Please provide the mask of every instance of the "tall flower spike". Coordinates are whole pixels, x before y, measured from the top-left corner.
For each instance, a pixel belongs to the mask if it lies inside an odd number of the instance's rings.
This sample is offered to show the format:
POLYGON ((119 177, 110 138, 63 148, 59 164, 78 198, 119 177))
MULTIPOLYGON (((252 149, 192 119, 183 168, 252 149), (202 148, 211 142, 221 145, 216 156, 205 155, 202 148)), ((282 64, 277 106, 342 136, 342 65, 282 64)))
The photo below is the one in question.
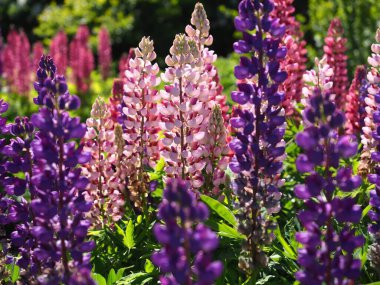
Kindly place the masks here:
POLYGON ((379 164, 380 160, 380 86, 380 27, 376 34, 376 43, 371 45, 372 55, 368 58, 368 62, 372 68, 368 71, 367 77, 369 84, 367 91, 368 91, 368 96, 373 96, 376 103, 376 109, 373 113, 373 122, 375 126, 373 133, 374 147, 371 152, 371 160, 374 167, 369 176, 368 174, 368 180, 375 185, 375 189, 371 190, 370 195, 370 205, 373 207, 369 213, 372 223, 369 227, 369 232, 373 235, 374 241, 370 249, 369 254, 373 268, 377 269, 380 276, 380 261, 379 257, 380 247, 380 168, 379 164))
POLYGON ((160 105, 161 121, 161 127, 163 131, 164 138, 162 142, 161 154, 164 158, 166 162, 165 169, 166 175, 171 178, 175 177, 190 180, 194 188, 199 188, 203 183, 203 176, 201 172, 205 165, 205 161, 202 158, 204 151, 200 146, 201 142, 205 137, 205 131, 201 129, 202 123, 209 112, 204 106, 204 102, 199 99, 201 90, 197 87, 200 79, 200 71, 199 50, 196 43, 183 34, 178 34, 174 40, 173 45, 170 49, 171 55, 166 57, 166 62, 168 67, 162 77, 165 82, 169 83, 161 93, 162 100, 160 105))
POLYGON ((56 68, 51 58, 43 56, 40 62, 35 87, 38 94, 34 101, 37 105, 41 106, 39 112, 32 115, 31 120, 38 133, 31 145, 34 160, 33 175, 31 180, 36 190, 34 198, 31 202, 31 207, 37 222, 33 225, 32 232, 37 241, 36 248, 33 252, 42 263, 47 265, 38 277, 39 284, 95 284, 91 278, 90 252, 94 246, 93 242, 86 241, 87 232, 90 222, 85 219, 85 213, 91 209, 91 203, 87 202, 84 195, 88 184, 88 179, 82 176, 80 166, 89 161, 90 155, 83 151, 83 145, 78 145, 75 140, 80 139, 85 135, 86 127, 79 119, 70 117, 68 111, 79 109, 80 101, 77 96, 69 94, 65 78, 56 74, 56 68))
POLYGON ((50 47, 50 56, 55 59, 55 62, 57 67, 57 71, 61 74, 65 75, 68 64, 68 41, 66 33, 63 31, 59 31, 52 40, 50 47))
POLYGON ((206 158, 207 163, 206 166, 206 187, 209 187, 213 196, 218 196, 222 193, 220 187, 225 183, 226 177, 225 171, 228 165, 229 159, 229 149, 227 143, 227 132, 224 123, 222 111, 219 105, 215 105, 212 110, 212 113, 210 114, 207 138, 207 152, 208 156, 206 158))
POLYGON ((286 25, 286 35, 283 39, 283 44, 287 49, 287 54, 285 58, 281 63, 281 69, 287 72, 288 76, 287 80, 279 86, 279 90, 284 92, 285 98, 283 102, 283 106, 287 115, 292 115, 294 112, 294 105, 296 102, 300 102, 301 98, 303 83, 303 75, 306 70, 307 54, 306 45, 306 41, 303 40, 303 33, 300 27, 300 23, 295 19, 294 14, 295 9, 293 5, 294 0, 274 0, 275 7, 270 15, 274 18, 278 18, 281 24, 286 25))
POLYGON ((362 83, 366 76, 366 70, 364 66, 358 66, 355 71, 355 75, 349 90, 347 94, 345 112, 346 122, 345 126, 346 134, 350 135, 354 134, 357 135, 361 132, 361 127, 360 104, 361 106, 360 97, 360 90, 362 83))
POLYGON ((42 43, 40 42, 36 42, 33 46, 33 53, 32 68, 34 69, 38 68, 39 63, 41 58, 44 53, 44 49, 42 43))
POLYGON ((119 130, 120 126, 117 128, 114 121, 112 120, 109 108, 102 98, 97 98, 91 110, 91 118, 87 119, 87 131, 83 141, 84 145, 84 151, 91 153, 91 159, 82 169, 83 174, 89 179, 90 183, 88 188, 86 200, 91 201, 93 205, 90 215, 94 228, 100 228, 104 226, 117 221, 122 217, 124 205, 124 195, 125 191, 121 164, 121 160, 123 153, 123 145, 120 144, 121 135, 119 130))
POLYGON ((17 93, 21 95, 28 96, 30 89, 31 77, 31 73, 30 69, 31 65, 30 52, 30 44, 28 39, 23 31, 19 33, 15 30, 11 30, 7 37, 7 44, 5 48, 3 53, 4 71, 4 76, 12 92, 17 93))
POLYGON ((164 191, 164 196, 158 211, 158 216, 165 224, 155 224, 153 231, 156 238, 163 248, 159 252, 155 252, 151 258, 154 264, 159 267, 163 274, 160 278, 161 284, 212 285, 221 274, 224 267, 220 261, 212 261, 212 254, 218 246, 218 239, 215 233, 205 226, 203 223, 208 217, 208 210, 205 204, 196 200, 195 193, 189 190, 187 182, 179 179, 173 179, 168 182, 164 191))
MULTIPOLYGON (((360 260, 354 258, 354 250, 362 246, 364 240, 362 236, 356 236, 352 226, 360 222, 362 211, 360 206, 355 204, 354 198, 340 196, 339 191, 350 192, 357 188, 361 185, 361 177, 353 176, 351 167, 339 167, 340 159, 347 159, 356 154, 358 145, 354 138, 350 136, 339 136, 338 132, 344 122, 344 114, 337 109, 330 88, 324 88, 328 83, 321 85, 306 81, 309 87, 304 89, 306 93, 306 107, 303 112, 303 122, 305 129, 296 136, 296 142, 304 152, 297 157, 296 164, 297 170, 301 173, 306 173, 305 183, 297 185, 294 190, 296 197, 305 201, 305 209, 299 215, 299 219, 305 230, 296 234, 296 240, 304 246, 298 252, 298 261, 302 269, 296 273, 296 278, 303 284, 308 284, 313 281, 317 284, 353 284, 360 274, 360 260), (335 223, 339 224, 339 231, 334 227, 335 223)), ((316 61, 319 65, 317 70, 318 78, 326 78, 330 69, 324 62, 320 63, 316 61)))
POLYGON ((88 42, 89 35, 90 33, 88 27, 82 24, 78 29, 77 33, 74 38, 70 45, 70 65, 73 70, 73 79, 76 85, 79 92, 84 93, 89 92, 90 82, 90 76, 91 72, 94 68, 94 57, 88 42))
POLYGON ((124 78, 125 76, 125 70, 128 69, 129 65, 129 63, 130 59, 134 59, 135 57, 135 49, 131 47, 128 53, 129 54, 123 53, 119 61, 119 76, 120 78, 124 78))
POLYGON ((124 94, 122 102, 122 110, 124 133, 124 138, 126 142, 126 156, 125 160, 129 167, 128 189, 132 200, 137 207, 146 206, 146 198, 149 182, 149 178, 146 171, 147 167, 154 167, 159 158, 159 114, 157 106, 160 97, 155 87, 161 82, 158 76, 159 68, 157 64, 151 64, 156 57, 154 50, 153 41, 148 37, 143 37, 135 51, 136 58, 129 61, 129 66, 125 73, 125 77, 124 94))
POLYGON ((103 80, 105 80, 110 75, 110 71, 112 60, 112 56, 111 41, 109 33, 106 27, 102 27, 99 32, 98 39, 98 58, 100 70, 103 80))
POLYGON ((332 94, 335 94, 336 105, 340 110, 344 110, 345 104, 345 100, 348 86, 347 67, 346 44, 347 40, 344 36, 344 30, 340 20, 336 18, 337 19, 332 20, 329 27, 327 36, 325 39, 324 52, 327 59, 327 64, 333 69, 334 75, 332 79, 334 85, 332 90, 332 94))
POLYGON ((237 207, 239 208, 239 229, 246 237, 239 265, 250 274, 267 264, 267 258, 262 249, 266 245, 270 244, 274 237, 272 231, 276 226, 270 218, 273 213, 277 213, 280 209, 279 201, 281 196, 279 189, 284 182, 280 177, 285 151, 285 144, 283 137, 285 130, 285 112, 281 105, 284 97, 283 93, 278 91, 279 85, 286 80, 288 74, 280 69, 280 61, 286 57, 286 48, 280 44, 287 28, 269 16, 274 6, 272 1, 261 1, 241 0, 239 6, 239 14, 235 19, 235 28, 242 33, 244 38, 234 44, 234 51, 239 54, 248 54, 248 56, 241 56, 239 65, 235 67, 234 75, 238 80, 238 91, 232 92, 231 98, 239 106, 234 110, 230 123, 236 134, 230 145, 234 155, 230 164, 230 168, 236 175, 233 184, 233 189, 239 199, 237 207))

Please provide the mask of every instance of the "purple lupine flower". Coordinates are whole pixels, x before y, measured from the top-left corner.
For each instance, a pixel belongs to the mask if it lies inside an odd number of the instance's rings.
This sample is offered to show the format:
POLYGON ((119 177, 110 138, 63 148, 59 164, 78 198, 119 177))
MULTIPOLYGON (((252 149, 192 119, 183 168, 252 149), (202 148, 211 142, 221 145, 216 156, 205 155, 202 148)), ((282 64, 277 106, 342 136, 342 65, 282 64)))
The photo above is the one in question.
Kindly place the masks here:
POLYGON ((36 104, 41 106, 39 112, 32 115, 31 120, 35 128, 39 130, 31 145, 34 160, 32 181, 35 192, 31 204, 31 208, 36 221, 30 231, 37 241, 32 254, 42 263, 46 266, 38 277, 38 281, 42 284, 95 284, 90 275, 90 252, 94 246, 93 242, 86 241, 87 231, 90 224, 85 218, 85 213, 90 210, 92 204, 85 201, 84 193, 89 181, 81 175, 81 168, 76 166, 88 162, 90 158, 89 154, 82 151, 83 145, 77 145, 74 139, 81 139, 85 135, 86 127, 79 119, 70 117, 68 111, 79 109, 80 101, 77 96, 69 94, 65 78, 56 74, 56 68, 50 56, 42 56, 37 73, 37 81, 34 85, 38 95, 34 100, 36 104), (86 278, 85 283, 82 278, 86 278))
POLYGON ((351 226, 360 222, 362 211, 352 198, 339 196, 337 191, 349 192, 361 186, 361 177, 353 175, 351 167, 339 167, 339 159, 346 159, 356 154, 358 145, 353 136, 339 136, 338 132, 344 123, 344 114, 338 110, 331 92, 332 85, 328 80, 332 72, 324 58, 321 62, 317 61, 318 65, 318 76, 313 79, 310 72, 305 82, 311 84, 304 88, 306 100, 303 116, 304 131, 296 135, 296 142, 304 152, 297 157, 296 164, 297 170, 301 173, 306 173, 305 183, 297 185, 294 190, 296 197, 305 201, 305 208, 299 215, 299 219, 305 230, 296 234, 296 240, 303 245, 298 254, 298 261, 302 269, 295 274, 301 284, 352 284, 358 277, 360 273, 360 260, 354 258, 354 251, 363 244, 364 240, 363 236, 356 236, 351 226), (339 225, 339 230, 334 227, 335 222, 339 225), (317 83, 312 86, 313 81, 317 83))
POLYGON ((215 233, 205 226, 203 223, 208 217, 208 210, 205 204, 197 202, 195 194, 189 190, 188 182, 178 179, 169 180, 164 191, 164 197, 159 207, 158 216, 166 224, 156 224, 153 229, 155 237, 163 247, 159 252, 155 252, 152 256, 152 260, 155 265, 160 267, 163 274, 160 278, 161 284, 168 284, 177 285, 181 284, 192 285, 209 285, 214 284, 215 280, 222 274, 223 266, 221 262, 212 260, 212 253, 218 246, 218 239, 215 233))
POLYGON ((374 241, 369 252, 369 257, 374 268, 377 269, 380 275, 380 260, 379 256, 380 248, 380 168, 379 164, 380 160, 380 85, 379 87, 380 79, 380 28, 378 28, 376 36, 376 43, 371 46, 372 54, 368 59, 368 63, 372 66, 367 75, 368 83, 369 83, 367 91, 369 97, 373 97, 376 105, 376 109, 373 113, 372 119, 374 126, 372 137, 374 141, 374 147, 370 158, 374 166, 372 173, 368 175, 369 181, 375 185, 375 189, 371 190, 370 195, 370 205, 373 207, 369 213, 369 216, 372 222, 369 227, 369 231, 373 236, 374 241))
POLYGON ((280 44, 287 28, 269 16, 274 7, 273 1, 265 0, 261 1, 241 0, 239 6, 239 14, 235 19, 235 28, 243 33, 243 39, 234 44, 234 51, 239 54, 248 54, 248 56, 241 56, 239 65, 235 67, 235 76, 238 80, 238 90, 231 93, 232 100, 239 105, 234 111, 230 123, 236 134, 229 146, 235 154, 230 164, 231 170, 238 175, 233 182, 233 188, 239 199, 239 212, 238 217, 240 221, 239 230, 247 237, 240 260, 239 266, 250 273, 258 267, 266 266, 267 258, 263 251, 262 247, 271 243, 274 237, 272 230, 277 226, 269 217, 280 210, 279 200, 281 196, 279 189, 284 182, 280 177, 285 151, 285 144, 283 137, 285 130, 285 114, 282 104, 284 93, 278 91, 279 85, 285 81, 288 74, 280 69, 280 62, 286 55, 287 51, 285 47, 280 44))

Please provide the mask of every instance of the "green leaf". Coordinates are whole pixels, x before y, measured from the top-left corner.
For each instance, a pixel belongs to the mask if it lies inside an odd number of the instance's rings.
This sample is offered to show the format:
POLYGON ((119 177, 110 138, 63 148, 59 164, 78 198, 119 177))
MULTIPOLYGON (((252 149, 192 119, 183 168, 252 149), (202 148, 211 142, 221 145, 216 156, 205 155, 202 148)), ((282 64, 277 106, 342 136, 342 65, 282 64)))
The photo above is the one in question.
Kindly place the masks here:
POLYGON ((134 225, 132 220, 131 219, 128 223, 125 233, 125 235, 123 239, 123 243, 128 249, 132 249, 135 245, 134 234, 134 225))
POLYGON ((281 244, 283 247, 285 251, 284 253, 287 257, 292 259, 295 260, 297 259, 297 255, 296 254, 293 250, 292 248, 286 241, 283 237, 279 228, 277 228, 274 232, 278 240, 281 244))
POLYGON ((14 284, 18 279, 19 277, 19 273, 20 269, 19 266, 18 266, 14 264, 12 267, 11 274, 11 279, 14 284))
POLYGON ((165 162, 164 158, 161 157, 161 158, 156 165, 155 170, 155 172, 159 172, 163 171, 165 164, 165 162))
POLYGON ((201 200, 206 204, 216 213, 223 219, 234 227, 237 225, 236 219, 232 212, 224 205, 218 201, 210 197, 205 195, 201 195, 201 200))
POLYGON ((215 231, 217 231, 218 235, 226 237, 233 239, 239 239, 237 240, 245 239, 245 236, 240 233, 235 229, 229 226, 224 223, 217 222, 210 220, 205 222, 205 224, 215 231))
POLYGON ((380 281, 378 282, 377 282, 366 284, 364 285, 380 285, 380 281))
POLYGON ((113 285, 117 280, 115 270, 112 268, 109 273, 108 276, 107 281, 107 285, 113 285))
POLYGON ((133 273, 123 278, 119 281, 116 283, 119 285, 125 285, 130 284, 138 278, 149 275, 147 274, 149 273, 141 272, 136 272, 138 273, 133 273))
POLYGON ((100 285, 107 285, 106 279, 101 275, 97 273, 92 273, 92 277, 97 284, 100 285))
POLYGON ((121 268, 117 271, 116 278, 117 280, 115 281, 119 281, 123 276, 124 272, 126 269, 127 268, 121 268))
POLYGON ((372 208, 371 205, 369 205, 363 210, 362 214, 362 218, 361 216, 362 220, 368 213, 371 209, 372 208))
POLYGON ((153 272, 154 268, 154 266, 152 262, 148 259, 146 259, 144 267, 145 271, 145 272, 149 273, 153 272))

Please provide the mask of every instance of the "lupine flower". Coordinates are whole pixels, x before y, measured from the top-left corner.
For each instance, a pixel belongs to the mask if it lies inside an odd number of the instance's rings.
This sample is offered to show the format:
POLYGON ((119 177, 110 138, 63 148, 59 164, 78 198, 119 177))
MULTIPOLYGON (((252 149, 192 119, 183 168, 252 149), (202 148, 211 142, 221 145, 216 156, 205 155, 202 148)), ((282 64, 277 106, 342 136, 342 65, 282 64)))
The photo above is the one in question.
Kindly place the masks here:
POLYGON ((347 67, 346 44, 347 40, 344 36, 344 30, 340 20, 336 18, 337 19, 332 20, 329 27, 327 36, 325 39, 324 52, 327 59, 327 64, 333 69, 334 75, 332 81, 334 85, 332 90, 332 94, 335 94, 336 105, 338 109, 344 110, 345 105, 345 101, 348 85, 347 71, 347 67))
POLYGON ((111 41, 109 33, 107 29, 108 28, 102 27, 99 32, 98 39, 98 56, 100 71, 101 74, 104 81, 110 74, 110 70, 112 61, 112 56, 111 41))
POLYGON ((279 86, 279 90, 284 92, 285 98, 282 104, 285 110, 287 116, 294 113, 294 104, 299 101, 300 103, 303 85, 303 75, 306 70, 307 54, 306 45, 306 41, 303 40, 303 33, 300 28, 300 23, 295 19, 294 14, 295 9, 293 5, 293 0, 274 0, 275 7, 271 13, 271 17, 279 19, 280 23, 286 25, 286 35, 283 39, 283 44, 287 49, 287 54, 285 58, 281 63, 281 69, 287 72, 288 77, 284 83, 279 86))
POLYGON ((30 202, 23 197, 28 192, 32 201, 36 196, 36 189, 33 184, 32 180, 33 174, 33 162, 32 157, 31 144, 35 136, 34 128, 27 117, 23 118, 16 117, 15 123, 7 125, 7 131, 12 137, 9 143, 2 148, 1 152, 4 156, 2 179, 2 185, 7 195, 1 199, 1 213, 0 224, 5 225, 14 225, 15 229, 10 236, 10 240, 12 247, 16 249, 19 256, 16 263, 22 269, 21 276, 31 282, 36 281, 35 277, 41 274, 41 270, 47 265, 40 260, 35 252, 37 242, 36 238, 33 234, 33 226, 37 222, 31 207, 30 202))
POLYGON ((61 74, 65 75, 68 64, 68 41, 67 36, 65 32, 61 30, 55 36, 52 40, 50 47, 50 55, 55 61, 57 67, 57 71, 61 74))
POLYGON ((149 178, 146 172, 146 167, 154 167, 159 158, 159 114, 157 106, 160 97, 155 87, 161 82, 158 76, 159 68, 157 64, 151 64, 156 57, 154 50, 153 42, 149 38, 143 37, 135 51, 135 59, 130 59, 128 68, 125 72, 125 76, 124 95, 122 101, 122 110, 124 133, 124 138, 126 142, 127 164, 131 166, 128 184, 128 189, 132 200, 136 206, 145 206, 147 191, 149 183, 149 178))
MULTIPOLYGON (((351 167, 339 167, 339 159, 347 159, 356 154, 358 145, 353 136, 339 136, 338 132, 344 122, 344 114, 338 110, 331 94, 331 85, 326 82, 314 84, 314 80, 310 81, 305 80, 308 85, 306 96, 307 103, 303 115, 304 130, 296 136, 296 142, 304 152, 297 157, 296 164, 297 170, 301 173, 306 173, 305 183, 297 185, 294 190, 297 198, 305 201, 305 208, 299 215, 299 219, 306 231, 296 233, 296 240, 303 245, 298 254, 298 262, 302 269, 296 273, 296 278, 302 284, 352 284, 360 275, 360 259, 354 259, 354 250, 361 247, 364 241, 363 236, 355 236, 355 230, 350 227, 360 222, 362 211, 360 206, 355 204, 354 199, 348 197, 343 198, 338 195, 338 191, 349 192, 361 186, 361 177, 353 176, 351 167), (335 222, 340 225, 339 230, 334 227, 335 222)), ((320 63, 317 59, 318 69, 318 78, 327 78, 331 76, 331 70, 323 59, 320 63)))
POLYGON ((30 44, 24 32, 19 33, 15 30, 11 30, 7 37, 7 44, 3 52, 4 76, 11 91, 25 96, 29 94, 31 80, 30 61, 30 44))
POLYGON ((77 33, 74 38, 70 45, 70 65, 73 70, 74 81, 77 86, 78 90, 83 93, 88 92, 90 83, 90 76, 91 72, 94 68, 94 59, 93 54, 89 46, 88 40, 90 32, 87 26, 81 25, 78 29, 77 33))
POLYGON ((102 98, 98 98, 93 105, 91 113, 91 118, 87 119, 87 131, 83 141, 84 145, 84 151, 91 153, 91 160, 86 164, 82 170, 83 174, 89 179, 90 183, 88 189, 86 200, 91 201, 93 205, 90 215, 93 222, 93 226, 99 228, 112 222, 116 222, 122 217, 124 208, 124 194, 125 190, 123 178, 122 166, 123 145, 118 146, 117 139, 122 140, 122 134, 117 134, 116 130, 117 128, 111 117, 108 107, 102 98))
POLYGON ((360 89, 362 82, 366 75, 366 71, 364 66, 358 66, 355 71, 355 75, 348 92, 346 98, 346 103, 345 112, 346 122, 345 126, 346 134, 350 135, 355 134, 359 134, 361 129, 360 119, 360 100, 359 96, 360 89))
POLYGON ((165 169, 167 177, 178 177, 189 180, 195 190, 199 188, 205 183, 202 171, 206 165, 207 149, 207 133, 210 114, 213 106, 217 104, 216 100, 218 87, 213 80, 217 74, 213 63, 216 59, 215 53, 204 46, 212 44, 212 37, 209 33, 210 25, 205 11, 201 3, 197 3, 191 18, 191 24, 186 27, 187 36, 182 34, 177 35, 170 50, 171 56, 167 56, 166 61, 168 67, 162 77, 165 82, 169 83, 161 93, 162 100, 160 106, 161 110, 162 126, 164 133, 163 146, 161 153, 167 163, 165 169))
POLYGON ((226 179, 225 171, 228 165, 229 159, 229 149, 227 143, 227 133, 224 122, 221 108, 219 105, 215 105, 212 110, 209 120, 209 125, 207 135, 207 144, 206 142, 208 156, 206 158, 207 163, 206 166, 206 186, 211 187, 210 191, 213 196, 217 196, 221 194, 220 186, 224 184, 226 179))
POLYGON ((281 105, 284 98, 283 92, 278 91, 278 86, 286 80, 288 74, 280 69, 280 61, 286 57, 286 48, 280 44, 287 28, 269 15, 275 6, 272 1, 261 1, 241 0, 239 6, 239 14, 235 19, 235 28, 242 33, 244 38, 234 44, 234 51, 239 54, 247 54, 247 56, 241 56, 239 65, 235 67, 234 75, 240 81, 237 85, 238 91, 232 92, 231 97, 233 101, 239 104, 233 113, 230 123, 236 134, 230 145, 234 155, 230 164, 231 170, 237 175, 233 182, 233 189, 239 200, 239 230, 246 235, 246 239, 239 266, 250 273, 267 264, 267 258, 263 252, 262 247, 271 243, 274 237, 271 231, 276 225, 269 217, 280 210, 279 200, 281 196, 279 189, 284 182, 280 177, 285 151, 285 144, 283 137, 285 130, 285 112, 281 105))
POLYGON ((372 55, 368 58, 368 62, 372 68, 368 71, 367 77, 369 84, 367 91, 368 91, 368 96, 373 96, 376 103, 376 109, 373 113, 373 117, 372 117, 375 128, 372 135, 374 140, 374 148, 371 154, 371 160, 374 166, 373 170, 368 177, 369 181, 375 185, 375 189, 371 190, 370 195, 370 205, 373 207, 369 213, 372 223, 369 227, 369 232, 373 235, 374 241, 369 253, 372 264, 375 269, 377 268, 379 272, 380 264, 379 254, 380 250, 380 165, 379 167, 380 158, 380 85, 380 27, 377 31, 376 38, 377 43, 371 45, 372 55))
POLYGON ((43 46, 41 42, 36 42, 33 46, 33 53, 32 68, 34 69, 38 68, 39 63, 42 55, 44 54, 44 50, 43 46))
POLYGON ((85 219, 85 213, 91 209, 91 203, 87 202, 84 195, 89 180, 81 175, 81 168, 76 166, 89 162, 90 154, 83 152, 83 145, 79 145, 73 140, 82 138, 86 132, 86 126, 80 123, 79 118, 71 118, 68 111, 79 109, 80 101, 77 96, 69 94, 65 78, 56 74, 56 68, 51 58, 43 56, 40 62, 35 87, 38 94, 34 101, 37 105, 41 106, 39 112, 32 115, 31 120, 35 128, 39 130, 31 145, 34 161, 32 181, 35 195, 31 202, 31 207, 36 221, 33 225, 31 232, 37 242, 33 253, 41 263, 46 265, 38 277, 39 284, 95 284, 90 275, 90 251, 94 248, 94 243, 86 240, 87 232, 90 222, 85 219))
MULTIPOLYGON (((4 75, 3 74, 3 41, 1 36, 0 37, 0 76, 4 75)), ((0 33, 1 35, 1 30, 0 29, 0 33)), ((1 84, 0 86, 1 88, 1 84)))
POLYGON ((160 278, 161 284, 172 285, 182 284, 191 285, 209 285, 214 284, 215 280, 221 275, 223 268, 221 261, 213 261, 212 254, 218 246, 218 239, 215 233, 214 233, 202 223, 208 218, 208 210, 206 205, 201 202, 197 202, 195 195, 189 188, 187 182, 179 179, 169 180, 164 191, 164 196, 158 211, 158 218, 166 224, 155 224, 153 231, 156 238, 163 248, 159 252, 155 252, 151 258, 154 264, 159 267, 163 274, 160 278))
POLYGON ((129 65, 129 63, 130 59, 134 59, 135 57, 135 49, 131 47, 128 53, 129 54, 123 53, 119 61, 119 76, 120 78, 124 78, 125 76, 125 70, 128 69, 129 65))

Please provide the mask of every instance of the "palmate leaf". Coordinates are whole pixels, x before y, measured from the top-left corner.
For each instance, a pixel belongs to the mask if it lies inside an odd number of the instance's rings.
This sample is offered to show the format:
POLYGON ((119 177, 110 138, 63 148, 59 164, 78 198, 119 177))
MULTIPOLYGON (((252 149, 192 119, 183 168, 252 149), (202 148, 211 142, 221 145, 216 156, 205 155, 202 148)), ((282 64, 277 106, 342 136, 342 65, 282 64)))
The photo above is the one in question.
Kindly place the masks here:
POLYGON ((107 282, 105 278, 101 275, 97 273, 92 273, 92 277, 97 284, 100 285, 107 285, 107 282))

